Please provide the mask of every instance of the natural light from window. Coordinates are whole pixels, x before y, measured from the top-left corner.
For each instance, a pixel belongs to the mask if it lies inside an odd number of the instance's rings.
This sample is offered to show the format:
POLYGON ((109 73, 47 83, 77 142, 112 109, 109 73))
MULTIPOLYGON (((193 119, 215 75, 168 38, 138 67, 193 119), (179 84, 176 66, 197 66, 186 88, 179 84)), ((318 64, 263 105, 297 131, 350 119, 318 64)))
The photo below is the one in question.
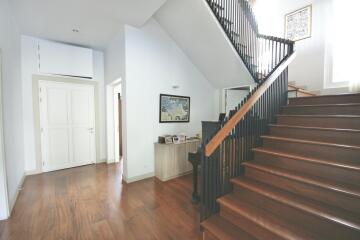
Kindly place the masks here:
POLYGON ((348 82, 355 82, 359 83, 360 76, 357 72, 360 66, 359 62, 360 50, 359 37, 360 39, 360 28, 358 25, 360 22, 360 15, 359 11, 360 7, 360 1, 350 0, 333 0, 333 17, 332 22, 329 23, 330 30, 332 31, 333 63, 332 80, 333 83, 348 82))

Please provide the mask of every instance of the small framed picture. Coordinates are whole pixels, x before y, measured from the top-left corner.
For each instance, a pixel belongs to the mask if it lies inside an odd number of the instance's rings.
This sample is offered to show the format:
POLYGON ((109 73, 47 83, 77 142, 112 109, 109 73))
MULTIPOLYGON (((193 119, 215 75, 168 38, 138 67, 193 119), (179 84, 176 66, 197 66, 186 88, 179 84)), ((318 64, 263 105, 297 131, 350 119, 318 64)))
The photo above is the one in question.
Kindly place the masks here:
POLYGON ((297 41, 311 37, 312 25, 312 5, 307 6, 292 12, 285 15, 285 38, 293 41, 297 41))
POLYGON ((159 122, 162 123, 172 123, 189 122, 190 120, 190 97, 182 96, 170 95, 164 94, 160 94, 160 105, 159 122))

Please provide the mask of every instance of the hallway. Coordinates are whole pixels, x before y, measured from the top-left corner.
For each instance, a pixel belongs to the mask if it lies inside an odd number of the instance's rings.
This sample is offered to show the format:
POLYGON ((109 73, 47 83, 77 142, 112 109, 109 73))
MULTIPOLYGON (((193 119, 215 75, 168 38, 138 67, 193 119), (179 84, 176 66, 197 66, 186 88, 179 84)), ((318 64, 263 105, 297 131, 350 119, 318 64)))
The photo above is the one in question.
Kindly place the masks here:
POLYGON ((201 239, 198 223, 199 219, 196 206, 191 204, 191 175, 186 176, 163 183, 153 178, 130 184, 122 183, 120 163, 111 165, 101 164, 76 168, 27 177, 20 193, 11 218, 7 221, 0 221, 0 240, 35 239, 62 239, 66 240, 79 239, 122 239, 126 240, 141 239, 201 239))

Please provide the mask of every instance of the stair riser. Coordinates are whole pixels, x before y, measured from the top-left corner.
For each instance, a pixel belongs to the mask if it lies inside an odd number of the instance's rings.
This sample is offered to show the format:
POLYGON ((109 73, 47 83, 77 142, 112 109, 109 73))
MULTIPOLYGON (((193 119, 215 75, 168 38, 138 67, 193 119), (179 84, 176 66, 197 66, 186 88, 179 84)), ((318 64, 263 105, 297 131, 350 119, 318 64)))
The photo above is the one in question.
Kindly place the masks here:
POLYGON ((282 109, 282 114, 297 115, 360 115, 360 107, 358 106, 324 106, 308 107, 310 106, 302 107, 295 107, 287 106, 282 109))
POLYGON ((293 193, 321 202, 341 208, 354 212, 360 213, 360 199, 347 194, 338 192, 330 189, 327 189, 304 183, 273 174, 247 167, 246 166, 245 172, 245 176, 254 179, 258 181, 293 193))
POLYGON ((269 165, 278 167, 284 169, 301 172, 301 173, 305 173, 308 175, 315 176, 331 180, 335 179, 340 182, 360 185, 360 171, 355 170, 351 170, 338 167, 328 166, 320 164, 288 158, 286 157, 263 153, 255 152, 255 158, 254 162, 267 164, 269 165))
POLYGON ((321 141, 340 144, 351 145, 360 145, 360 132, 351 132, 335 131, 327 130, 305 129, 294 128, 274 127, 270 127, 270 135, 275 136, 292 138, 308 140, 317 141, 321 141))
POLYGON ((360 103, 360 94, 356 95, 332 96, 327 96, 307 98, 298 98, 290 99, 290 105, 307 105, 326 104, 332 104, 351 103, 360 103))
POLYGON ((239 227, 243 230, 249 233, 253 236, 258 239, 267 240, 285 240, 279 236, 272 233, 264 229, 252 221, 238 214, 237 214, 233 211, 222 205, 220 205, 221 210, 220 211, 220 215, 235 225, 239 227))
POLYGON ((246 189, 235 185, 234 190, 238 197, 243 200, 251 204, 256 206, 260 206, 265 209, 287 221, 293 222, 300 225, 304 228, 313 232, 319 232, 323 233, 325 238, 331 240, 345 239, 358 240, 359 238, 359 233, 354 232, 354 230, 349 228, 344 225, 341 225, 315 215, 296 208, 290 206, 285 203, 280 202, 267 197, 257 192, 246 189), (328 231, 329 228, 335 230, 337 231, 328 231))
POLYGON ((303 156, 324 159, 334 160, 338 161, 355 162, 359 162, 360 149, 345 148, 332 146, 305 143, 285 141, 281 141, 273 139, 264 139, 263 144, 264 142, 264 147, 270 148, 274 150, 280 151, 284 151, 284 150, 288 153, 297 154, 303 156))
POLYGON ((337 117, 333 118, 319 117, 313 116, 315 117, 307 117, 287 116, 280 116, 279 115, 277 124, 288 125, 296 126, 315 127, 331 128, 350 129, 356 129, 360 130, 360 118, 349 118, 343 117, 345 118, 337 117))

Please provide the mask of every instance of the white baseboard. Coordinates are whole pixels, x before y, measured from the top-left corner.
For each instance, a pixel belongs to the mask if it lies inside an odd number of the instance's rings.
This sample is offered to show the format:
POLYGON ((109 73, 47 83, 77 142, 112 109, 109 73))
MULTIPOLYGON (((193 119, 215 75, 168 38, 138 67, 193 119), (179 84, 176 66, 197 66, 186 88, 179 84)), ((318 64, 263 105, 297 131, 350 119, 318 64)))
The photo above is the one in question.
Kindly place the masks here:
POLYGON ((38 169, 34 170, 26 171, 25 174, 27 176, 35 175, 43 173, 41 170, 36 170, 38 169))
POLYGON ((17 188, 17 190, 15 196, 9 201, 10 211, 10 217, 12 212, 12 211, 14 207, 20 191, 22 190, 22 187, 26 176, 25 172, 24 175, 23 175, 17 188))
POLYGON ((109 164, 117 162, 114 160, 116 159, 107 159, 105 162, 109 164))
POLYGON ((153 172, 150 173, 141 175, 129 178, 127 178, 123 177, 123 179, 126 183, 130 183, 142 180, 156 176, 155 175, 155 173, 153 172))
POLYGON ((95 163, 97 164, 106 163, 107 161, 107 159, 98 159, 100 160, 95 163))

